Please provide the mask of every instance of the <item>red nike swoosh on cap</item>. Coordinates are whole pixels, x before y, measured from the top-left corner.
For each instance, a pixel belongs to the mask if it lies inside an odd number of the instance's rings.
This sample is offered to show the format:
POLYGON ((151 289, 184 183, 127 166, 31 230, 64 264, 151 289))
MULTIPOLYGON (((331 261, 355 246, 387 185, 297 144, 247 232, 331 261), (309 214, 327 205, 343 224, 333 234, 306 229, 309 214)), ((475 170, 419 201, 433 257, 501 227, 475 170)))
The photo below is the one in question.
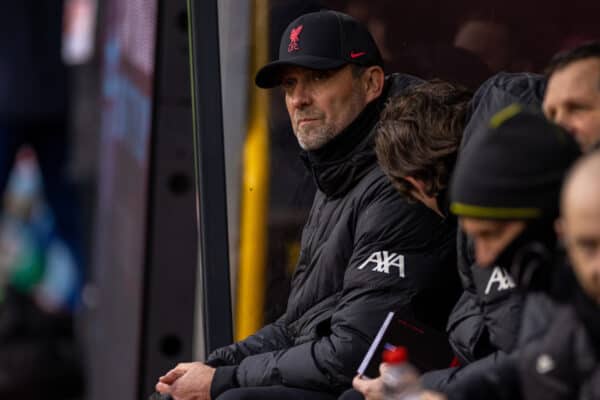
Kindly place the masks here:
POLYGON ((350 53, 350 57, 354 59, 355 58, 361 57, 362 56, 366 54, 366 52, 355 52, 351 51, 350 53))

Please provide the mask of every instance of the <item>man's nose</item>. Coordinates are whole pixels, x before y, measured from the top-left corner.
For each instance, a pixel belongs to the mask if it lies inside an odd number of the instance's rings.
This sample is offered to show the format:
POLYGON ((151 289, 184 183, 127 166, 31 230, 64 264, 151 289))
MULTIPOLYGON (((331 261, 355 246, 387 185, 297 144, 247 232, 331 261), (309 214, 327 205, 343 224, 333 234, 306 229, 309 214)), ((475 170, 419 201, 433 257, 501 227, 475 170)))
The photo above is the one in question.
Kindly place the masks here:
POLYGON ((309 89, 305 84, 299 83, 295 87, 291 94, 291 102, 294 108, 303 108, 311 103, 311 95, 309 89))
POLYGON ((491 247, 479 241, 475 241, 475 256, 477 264, 481 267, 489 267, 495 259, 496 257, 491 247))
POLYGON ((563 110, 558 110, 555 115, 553 119, 553 122, 560 126, 572 134, 576 134, 575 129, 573 124, 572 119, 569 113, 563 110))

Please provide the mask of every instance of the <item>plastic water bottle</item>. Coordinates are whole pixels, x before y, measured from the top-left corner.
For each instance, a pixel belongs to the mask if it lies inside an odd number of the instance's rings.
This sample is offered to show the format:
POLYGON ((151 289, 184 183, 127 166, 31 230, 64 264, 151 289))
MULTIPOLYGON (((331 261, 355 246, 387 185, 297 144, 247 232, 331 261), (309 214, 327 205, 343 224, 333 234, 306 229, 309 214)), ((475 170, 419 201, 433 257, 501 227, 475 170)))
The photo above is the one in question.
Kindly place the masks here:
POLYGON ((383 361, 387 364, 387 368, 383 372, 382 376, 384 400, 418 400, 422 391, 419 380, 420 375, 417 369, 409 363, 407 351, 405 347, 396 347, 390 346, 390 348, 386 348, 383 353, 383 361))

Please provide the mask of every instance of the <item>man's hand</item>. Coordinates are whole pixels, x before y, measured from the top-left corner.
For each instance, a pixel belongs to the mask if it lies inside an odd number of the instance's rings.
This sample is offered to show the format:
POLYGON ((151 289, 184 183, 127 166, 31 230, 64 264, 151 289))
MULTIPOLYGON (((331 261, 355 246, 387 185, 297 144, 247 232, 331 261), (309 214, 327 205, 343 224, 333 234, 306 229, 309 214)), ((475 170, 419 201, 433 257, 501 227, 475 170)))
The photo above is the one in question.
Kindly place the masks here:
POLYGON ((158 392, 165 394, 170 394, 174 400, 210 400, 210 389, 215 369, 200 362, 195 362, 191 363, 181 363, 161 377, 155 387, 158 392))
POLYGON ((373 379, 367 379, 357 375, 353 380, 352 384, 355 390, 359 391, 365 398, 365 400, 383 400, 383 382, 381 377, 373 379))
POLYGON ((419 400, 447 400, 446 396, 444 394, 427 390, 423 391, 420 395, 419 400))

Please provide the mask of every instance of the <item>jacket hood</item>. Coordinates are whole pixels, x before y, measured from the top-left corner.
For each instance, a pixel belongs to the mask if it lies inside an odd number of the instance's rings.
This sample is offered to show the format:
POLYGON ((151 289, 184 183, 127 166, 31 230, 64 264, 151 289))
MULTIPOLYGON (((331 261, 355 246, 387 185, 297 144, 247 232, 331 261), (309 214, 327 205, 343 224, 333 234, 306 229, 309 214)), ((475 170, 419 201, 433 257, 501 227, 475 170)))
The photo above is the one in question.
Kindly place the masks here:
POLYGON ((510 104, 517 103, 539 109, 542 103, 547 80, 541 75, 529 73, 506 73, 502 72, 493 76, 483 83, 475 93, 469 105, 467 113, 467 123, 464 130, 461 146, 461 150, 469 143, 472 137, 477 134, 486 130, 493 115, 510 104))

